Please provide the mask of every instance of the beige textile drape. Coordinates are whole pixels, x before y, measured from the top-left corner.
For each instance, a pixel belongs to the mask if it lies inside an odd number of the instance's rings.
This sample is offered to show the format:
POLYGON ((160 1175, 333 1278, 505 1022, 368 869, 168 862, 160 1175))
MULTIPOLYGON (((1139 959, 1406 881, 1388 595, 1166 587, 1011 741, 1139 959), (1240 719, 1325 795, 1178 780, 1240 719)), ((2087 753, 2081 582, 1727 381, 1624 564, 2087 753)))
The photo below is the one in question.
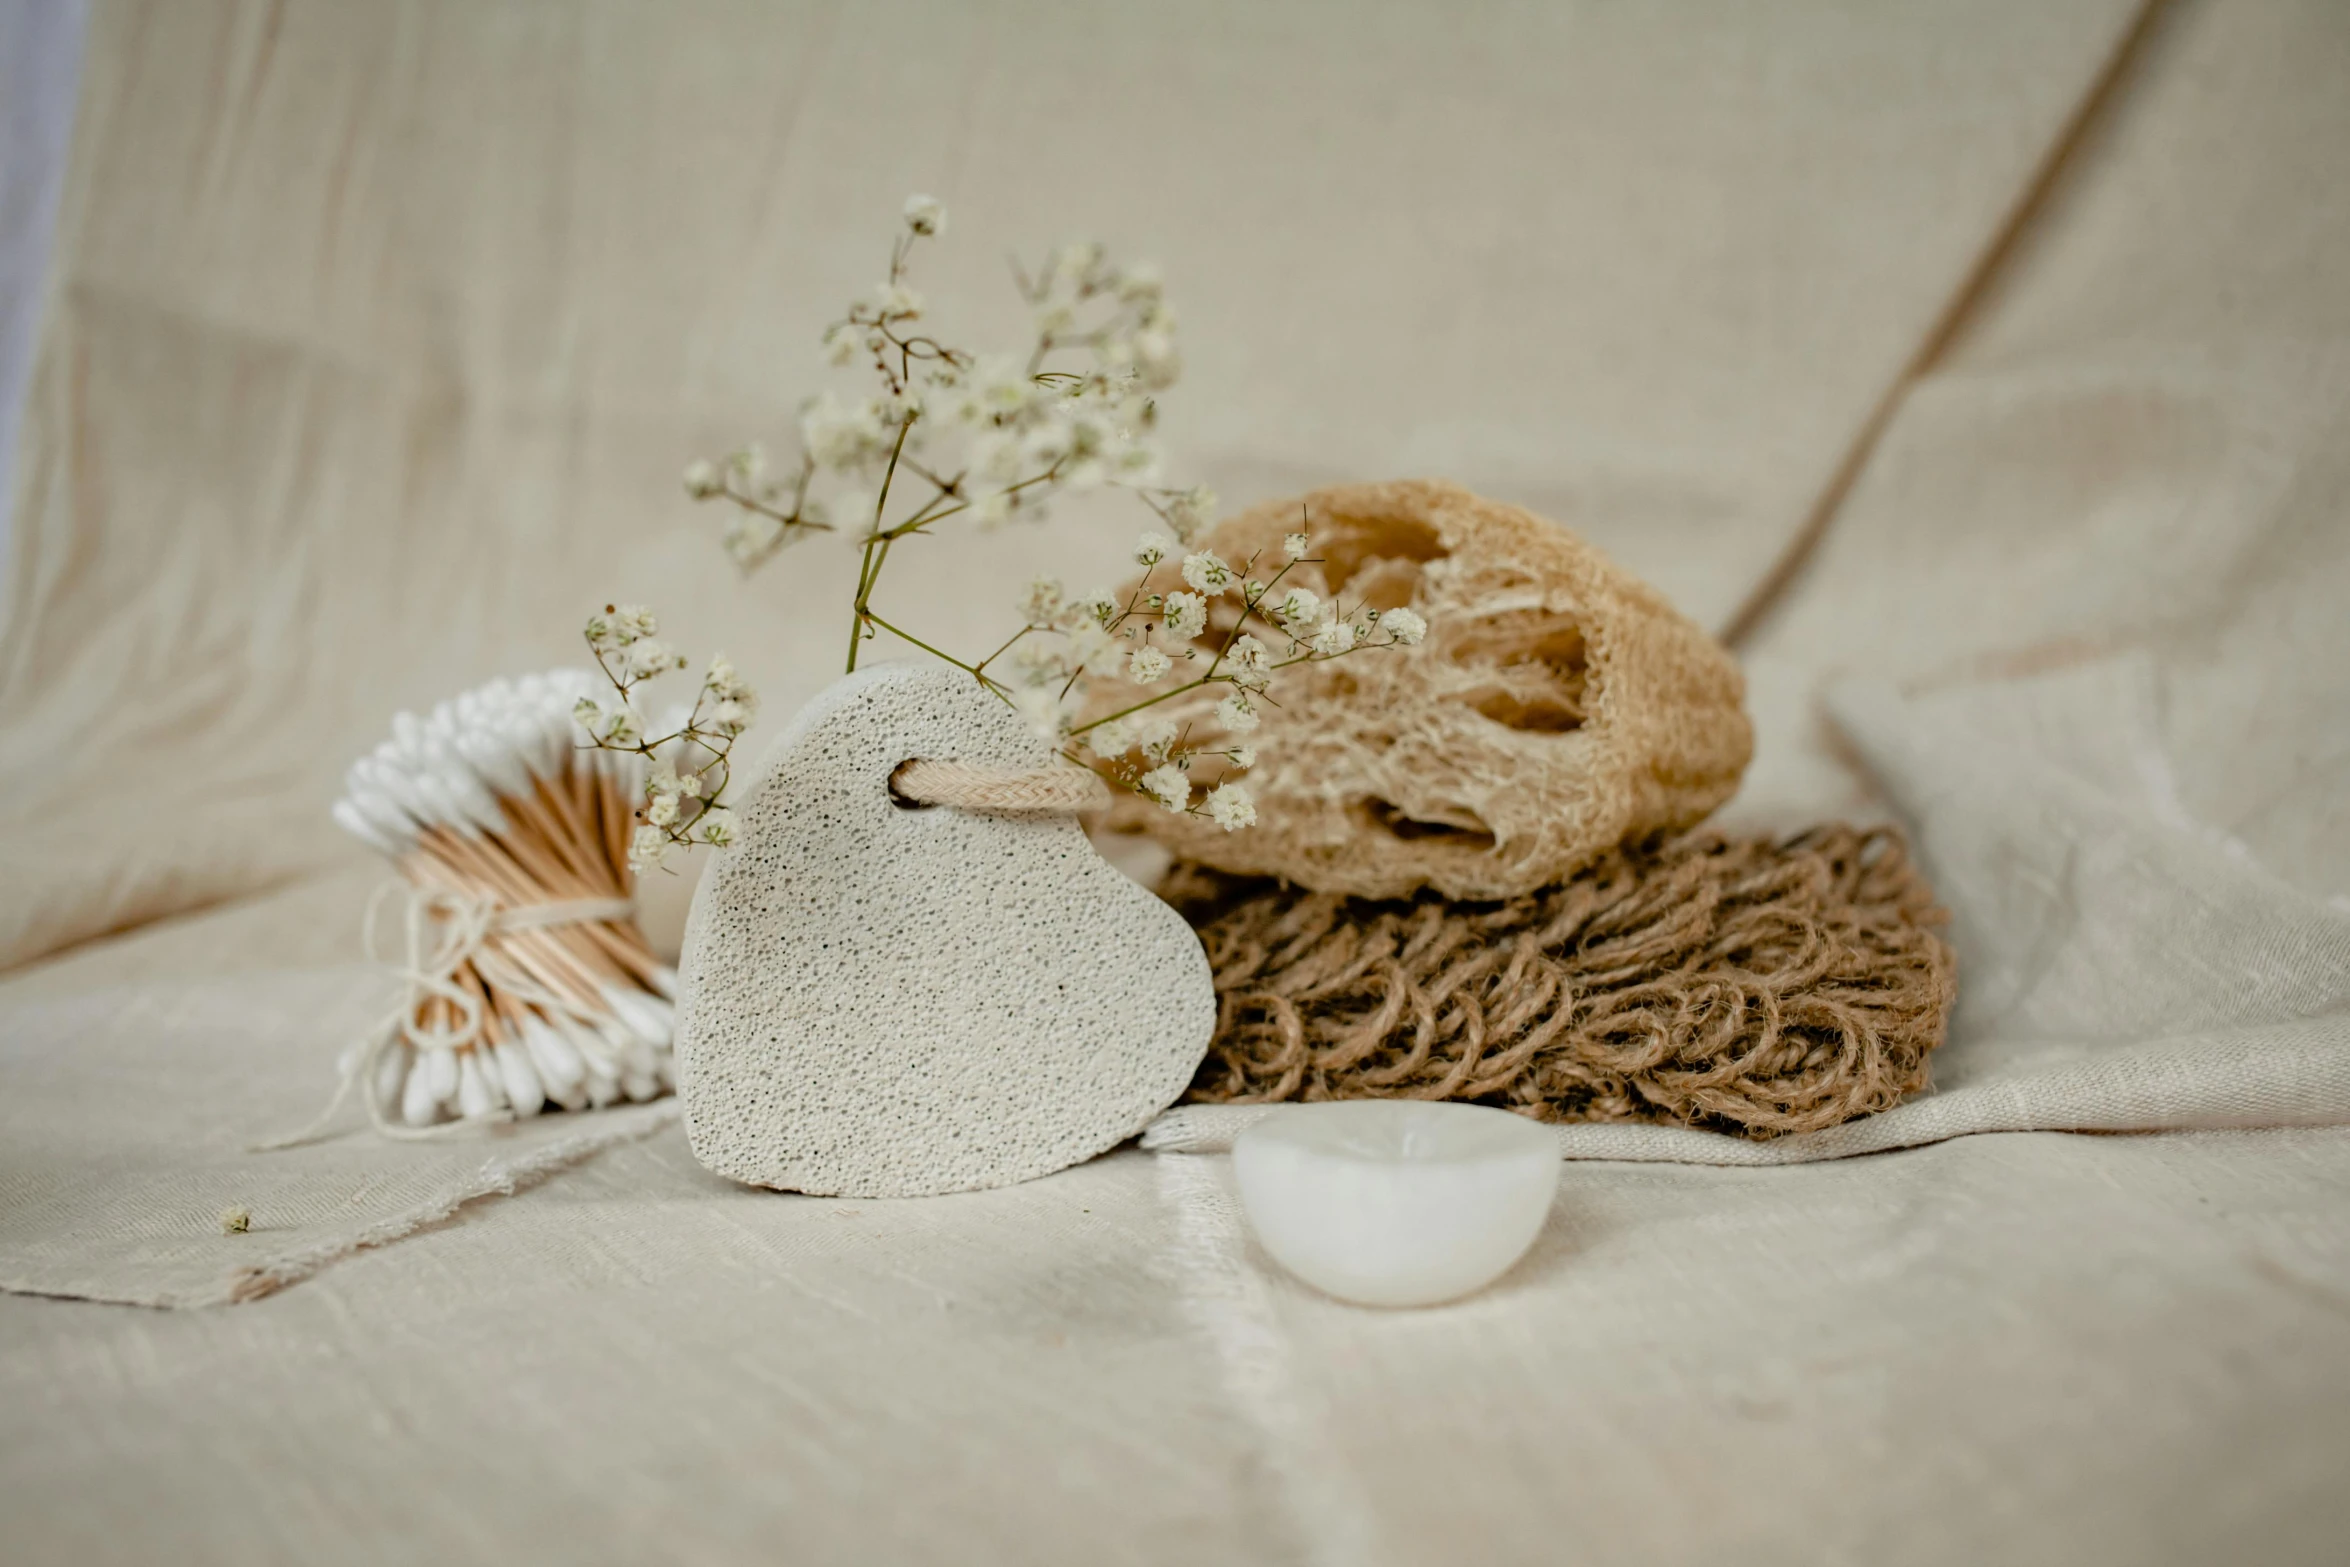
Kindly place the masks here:
MULTIPOLYGON (((2350 16, 2328 2, 1891 5, 334 5, 99 5, 18 485, 1 655, 0 1283, 20 1291, 185 1305, 411 1230, 236 1310, 153 1312, 0 1296, 0 1512, 23 1559, 289 1559, 963 1561, 2331 1561, 2350 1532, 2350 1230, 2350 276, 2350 16), (1174 463, 1240 502, 1337 479, 1434 472, 1575 524, 1713 625, 1728 622, 1816 515, 1830 524, 1745 645, 1761 749, 1731 826, 1897 812, 1955 910, 1963 1001, 1936 1097, 1801 1148, 1590 1128, 1535 1255, 1493 1294, 1435 1314, 1354 1312, 1280 1278, 1246 1240, 1222 1160, 1130 1151, 1016 1190, 913 1203, 824 1203, 729 1188, 658 1127, 559 1174, 536 1141, 387 1148, 354 1139, 255 1165, 240 1145, 306 1116, 377 995, 350 961, 370 869, 322 823, 340 769, 397 707, 572 654, 581 611, 616 594, 655 602, 693 654, 724 646, 782 716, 835 672, 851 556, 822 541, 739 585, 674 478, 685 457, 787 427, 824 321, 873 277, 899 200, 920 187, 953 209, 923 283, 941 317, 999 337, 1016 322, 1000 258, 1083 232, 1164 264, 1190 370, 1170 404, 1174 463)), ((956 648, 983 642, 1031 571, 1113 579, 1130 521, 1080 508, 1046 528, 908 551, 884 595, 956 648)), ((1209 1148, 1231 1127, 1179 1111, 1152 1143, 1209 1148)))
MULTIPOLYGON (((1704 620, 1721 621, 1785 543, 1866 416, 1987 247, 2131 17, 2120 3, 1700 12, 1669 22, 1619 7, 425 6, 126 4, 97 11, 47 340, 30 408, 0 678, 17 896, 0 916, 0 962, 258 889, 344 853, 319 811, 343 765, 399 706, 424 704, 490 673, 576 658, 583 612, 619 594, 655 603, 696 656, 723 646, 782 715, 838 671, 852 553, 822 540, 741 587, 675 477, 687 456, 785 432, 820 373, 817 334, 878 273, 906 189, 936 189, 953 214, 920 279, 939 318, 1000 341, 1020 325, 1003 258, 1089 233, 1165 268, 1190 373, 1169 407, 1175 464, 1239 502, 1339 478, 1437 471, 1583 527, 1704 620)), ((1011 593, 1038 569, 1112 581, 1139 514, 1104 503, 1043 531, 901 551, 882 601, 957 649, 999 640, 1011 593)))

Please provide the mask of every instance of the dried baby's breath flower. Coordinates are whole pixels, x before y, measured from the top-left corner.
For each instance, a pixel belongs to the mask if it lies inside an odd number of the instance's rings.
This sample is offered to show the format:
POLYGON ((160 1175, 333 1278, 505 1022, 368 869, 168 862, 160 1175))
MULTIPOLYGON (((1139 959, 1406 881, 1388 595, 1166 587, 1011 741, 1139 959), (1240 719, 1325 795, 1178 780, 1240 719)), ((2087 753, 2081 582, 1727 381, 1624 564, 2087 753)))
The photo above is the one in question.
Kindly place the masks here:
POLYGON ((1058 740, 1066 724, 1065 714, 1056 692, 1045 684, 1020 689, 1013 694, 1012 701, 1015 710, 1034 732, 1045 738, 1058 740))
POLYGON ((1054 623, 1065 603, 1065 590, 1058 578, 1036 577, 1029 585, 1022 597, 1019 608, 1026 624, 1033 626, 1048 626, 1054 623))
POLYGON ((761 562, 783 543, 786 531, 783 523, 774 517, 758 513, 746 513, 730 520, 722 539, 723 545, 738 565, 748 568, 761 562))
POLYGON ((1150 685, 1163 678, 1170 667, 1168 659, 1164 652, 1154 645, 1146 644, 1134 650, 1130 657, 1127 670, 1128 678, 1137 684, 1150 685))
POLYGON ((920 193, 908 197, 903 210, 903 214, 908 227, 914 234, 925 237, 933 237, 943 232, 946 220, 945 207, 935 198, 920 193))
POLYGON ((1099 622, 1087 619, 1070 626, 1065 633, 1065 666, 1072 671, 1087 674, 1100 673, 1114 667, 1125 643, 1099 622))
POLYGON ((630 644, 626 651, 626 664, 631 673, 641 679, 686 667, 684 657, 668 644, 656 638, 647 637, 630 644))
POLYGON ((1187 542, 1214 522, 1218 506, 1218 499, 1214 491, 1201 484, 1169 497, 1163 513, 1179 538, 1187 542))
POLYGON ((1140 790, 1154 798, 1168 811, 1181 813, 1189 804, 1191 787, 1189 778, 1178 765, 1164 764, 1144 773, 1139 780, 1140 790))
POLYGON ((828 389, 811 402, 801 416, 801 433, 809 459, 819 467, 845 472, 857 471, 887 459, 897 430, 884 419, 881 404, 872 398, 847 400, 828 389))
POLYGON ((1358 640, 1357 627, 1348 621, 1334 617, 1323 622, 1315 629, 1311 639, 1311 645, 1315 653, 1326 657, 1340 655, 1352 649, 1358 640))
POLYGON ((648 737, 634 699, 639 686, 686 666, 684 656, 652 635, 658 624, 649 609, 609 606, 586 622, 585 638, 614 695, 608 699, 581 698, 571 711, 574 720, 595 748, 632 754, 644 763, 640 824, 629 841, 631 866, 641 870, 662 866, 671 847, 732 842, 731 818, 718 801, 729 785, 731 745, 756 717, 757 694, 723 653, 711 657, 692 703, 676 708, 660 734, 648 737))
POLYGON ((1206 625, 1206 600, 1197 594, 1179 591, 1166 595, 1163 602, 1163 622, 1169 635, 1179 640, 1186 640, 1201 635, 1206 625))
MULTIPOLYGON (((1329 604, 1287 574, 1309 558, 1310 528, 1289 534, 1276 561, 1228 562, 1193 543, 1218 512, 1211 489, 1160 484, 1159 401, 1182 373, 1176 318, 1154 268, 1120 264, 1097 242, 1065 244, 1016 280, 1034 328, 1026 347, 978 354, 933 336, 909 273, 914 251, 946 230, 946 209, 932 197, 907 198, 884 278, 823 331, 823 358, 868 376, 862 389, 820 388, 800 405, 797 452, 774 465, 755 446, 686 468, 686 493, 733 508, 721 542, 742 569, 756 570, 797 538, 838 527, 861 552, 845 667, 855 670, 863 644, 885 633, 947 660, 1076 759, 1088 752, 1111 780, 1236 831, 1255 817, 1246 792, 1222 793, 1228 778, 1195 807, 1186 769, 1197 754, 1221 755, 1234 773, 1254 763, 1254 751, 1229 739, 1253 726, 1281 669, 1377 647, 1408 646, 1426 633, 1417 614, 1329 604), (988 530, 1044 516, 1055 496, 1107 487, 1131 492, 1158 522, 1134 550, 1146 576, 1124 601, 1102 594, 1071 600, 1054 579, 1039 579, 1020 601, 1021 626, 989 654, 968 663, 889 619, 875 593, 896 545, 959 525, 988 530), (1089 680, 1121 677, 1138 701, 1081 725, 1089 680), (1205 692, 1181 726, 1160 706, 1205 692), (1177 560, 1182 588, 1150 582, 1155 567, 1177 560), (1192 723, 1210 711, 1226 733, 1192 735, 1192 723), (1231 620, 1210 629, 1210 603, 1231 620)), ((688 717, 651 739, 629 698, 635 685, 683 665, 644 611, 611 609, 588 623, 588 639, 619 700, 583 704, 580 720, 595 744, 656 759, 679 756, 678 787, 651 791, 639 845, 725 842, 726 750, 755 718, 755 699, 715 662, 688 717)))
POLYGON ((1128 728, 1131 744, 1155 762, 1164 760, 1177 739, 1178 730, 1174 721, 1162 712, 1142 712, 1129 719, 1128 728))
POLYGON ((1209 790, 1202 801, 1206 814, 1220 827, 1229 833, 1251 825, 1257 820, 1253 798, 1245 786, 1226 781, 1209 790))
POLYGON ((1120 298, 1132 302, 1156 302, 1162 294, 1163 284, 1158 268, 1151 263, 1140 263, 1127 268, 1118 280, 1117 291, 1120 298))
POLYGON ((919 317, 922 309, 922 298, 918 293, 894 278, 876 286, 873 298, 873 307, 877 317, 887 323, 919 317))
POLYGON ((624 703, 598 708, 594 722, 588 725, 591 735, 614 748, 634 748, 642 739, 642 721, 639 715, 624 703))
POLYGON ((1243 634, 1235 639, 1225 655, 1233 684, 1244 689, 1261 689, 1269 683, 1272 665, 1269 649, 1254 635, 1243 634))
POLYGON ((1186 583, 1201 593, 1211 597, 1219 595, 1231 585, 1233 578, 1232 570, 1221 559, 1211 552, 1200 552, 1187 555, 1182 564, 1181 573, 1186 583))
POLYGON ((663 827, 648 824, 638 827, 630 841, 629 856, 632 869, 640 872, 663 867, 671 846, 670 834, 663 827))

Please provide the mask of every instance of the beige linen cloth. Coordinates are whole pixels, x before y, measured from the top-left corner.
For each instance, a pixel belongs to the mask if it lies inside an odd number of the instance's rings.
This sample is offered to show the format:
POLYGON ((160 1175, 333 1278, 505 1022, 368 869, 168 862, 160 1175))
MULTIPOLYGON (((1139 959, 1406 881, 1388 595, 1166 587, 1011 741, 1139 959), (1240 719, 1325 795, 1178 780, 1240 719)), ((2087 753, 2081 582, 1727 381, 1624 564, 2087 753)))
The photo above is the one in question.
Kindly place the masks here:
MULTIPOLYGON (((262 1296, 234 1310, 166 1313, 0 1298, 0 1502, 13 1559, 1114 1562, 2335 1560, 2350 1529, 2350 816, 2350 199, 2350 18, 2332 4, 1327 8, 99 5, 17 491, 0 680, 7 870, 0 989, 0 1284, 154 1305, 262 1296), (1191 366, 1168 434, 1179 465, 1241 501, 1339 478, 1431 471, 1574 522, 1709 622, 1743 629, 1762 744, 1735 826, 1899 813, 1956 913, 1963 1002, 1935 1096, 1849 1129, 1765 1147, 1650 1129, 1567 1129, 1560 1204, 1529 1261, 1489 1295, 1437 1313, 1355 1312, 1281 1278, 1246 1240, 1223 1160, 1125 1152, 1024 1188, 914 1203, 821 1202, 732 1189, 646 1121, 548 1118, 517 1136, 410 1147, 359 1138, 257 1159, 241 1147, 310 1113, 382 989, 351 962, 370 872, 321 822, 338 771, 389 714, 491 674, 570 658, 581 611, 620 593, 653 601, 696 655, 723 645, 784 714, 832 673, 850 557, 821 541, 739 586, 673 482, 683 458, 787 423, 824 320, 869 278, 899 198, 919 187, 954 209, 923 282, 943 317, 1011 331, 1000 256, 1081 231, 1166 265, 1191 366)), ((1040 559, 1080 582, 1115 577, 1127 519, 1078 509, 1045 530, 910 551, 883 599, 974 645, 1040 559)), ((1178 1111, 1151 1141, 1212 1148, 1231 1123, 1178 1111)))

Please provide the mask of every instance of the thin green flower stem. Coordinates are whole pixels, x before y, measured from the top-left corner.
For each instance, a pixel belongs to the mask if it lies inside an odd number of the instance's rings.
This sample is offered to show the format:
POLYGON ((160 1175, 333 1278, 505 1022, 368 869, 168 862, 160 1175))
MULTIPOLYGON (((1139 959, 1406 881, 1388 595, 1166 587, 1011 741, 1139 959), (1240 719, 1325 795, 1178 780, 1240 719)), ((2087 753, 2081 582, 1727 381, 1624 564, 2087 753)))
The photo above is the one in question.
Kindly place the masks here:
POLYGON ((891 540, 900 537, 923 532, 929 524, 965 508, 960 504, 933 511, 940 503, 952 497, 952 493, 942 489, 905 521, 883 532, 880 537, 891 540))
MULTIPOLYGON (((694 816, 663 829, 667 844, 690 849, 697 841, 692 835, 695 824, 722 805, 731 783, 731 749, 734 737, 714 734, 700 727, 701 712, 710 694, 706 686, 698 693, 683 728, 659 737, 640 736, 635 742, 623 744, 592 735, 588 744, 578 750, 598 750, 637 755, 648 763, 656 762, 661 748, 680 741, 699 746, 711 759, 693 770, 706 787, 694 816), (718 775, 714 787, 709 785, 713 774, 718 775)), ((625 706, 630 703, 634 687, 644 682, 615 674, 601 649, 590 648, 599 669, 625 706)))
POLYGON ((845 673, 853 673, 856 668, 859 645, 864 629, 864 605, 867 582, 871 574, 876 538, 869 536, 864 542, 859 574, 859 585, 853 604, 853 613, 845 673))
POLYGON ((1000 657, 1025 636, 1041 628, 1031 625, 1024 625, 1002 644, 976 665, 974 673, 984 671, 986 667, 1000 657))
POLYGON ((1212 679, 1225 656, 1241 634, 1251 614, 1255 614, 1276 635, 1283 634, 1270 618, 1262 613, 1261 605, 1288 570, 1298 562, 1288 560, 1265 585, 1264 591, 1251 601, 1246 590, 1247 575, 1256 563, 1261 551, 1253 554, 1241 567, 1243 613, 1238 618, 1214 657, 1205 678, 1212 679))
MULTIPOLYGON (((934 511, 930 508, 948 497, 948 492, 942 491, 912 517, 877 535, 884 539, 892 539, 921 531, 936 522, 970 509, 970 501, 957 498, 955 504, 934 511)), ((1005 494, 1017 493, 1058 477, 1057 463, 1053 468, 1007 487, 1005 494)))
POLYGON ((960 473, 952 480, 942 479, 910 456, 903 459, 903 466, 941 491, 950 494, 957 493, 963 477, 960 473))
MULTIPOLYGON (((855 672, 862 633, 870 617, 867 608, 870 595, 877 584, 881 566, 886 559, 886 537, 880 529, 880 519, 885 514, 890 488, 914 420, 910 415, 901 423, 875 504, 873 531, 868 534, 863 553, 858 590, 854 601, 852 625, 845 673, 855 672), (877 557, 874 546, 876 541, 883 541, 885 546, 877 557)), ((897 266, 893 262, 893 281, 897 266)))
POLYGON ((886 564, 887 557, 895 540, 885 536, 876 536, 877 545, 871 567, 860 587, 857 601, 860 606, 869 598, 872 588, 886 564))
POLYGON ((1194 691, 1212 682, 1212 677, 1203 676, 1184 685, 1156 695, 1085 724, 1072 727, 1068 732, 1073 736, 1084 734, 1102 725, 1194 691))
MULTIPOLYGON (((1146 570, 1145 577, 1138 582, 1125 607, 1112 617, 1104 627, 1105 632, 1115 635, 1133 615, 1143 598, 1149 574, 1146 570)), ((1066 701, 1076 684, 1086 672, 1082 667, 1071 672, 1060 693, 1060 700, 1066 701)))
MULTIPOLYGON (((1070 735, 1081 735, 1101 725, 1161 703, 1193 692, 1210 683, 1230 683, 1230 677, 1220 677, 1215 673, 1222 656, 1220 651, 1209 672, 1184 685, 1159 694, 1070 730, 1070 735)), ((1267 672, 1271 673, 1302 663, 1318 661, 1325 662, 1354 653, 1394 645, 1390 643, 1357 643, 1340 654, 1319 655, 1311 651, 1268 663, 1267 672)), ((1255 606, 1250 606, 1227 639, 1226 648, 1236 639, 1248 613, 1256 612, 1255 606)), ((1269 618, 1260 615, 1268 626, 1278 632, 1269 618)), ((1266 598, 1273 583, 1268 582, 1266 598)))
POLYGON ((867 611, 864 615, 864 620, 887 631, 975 677, 983 686, 993 691, 999 684, 982 673, 979 667, 966 663, 901 629, 880 616, 867 611))
POLYGON ((794 512, 786 513, 733 489, 731 485, 720 494, 744 510, 770 518, 789 527, 798 527, 821 531, 833 531, 833 524, 810 520, 794 512))
MULTIPOLYGON (((1257 556, 1252 555, 1242 568, 1244 587, 1244 609, 1213 659, 1207 672, 1191 682, 1071 730, 1071 734, 1082 734, 1100 725, 1196 690, 1217 680, 1222 659, 1241 634, 1250 615, 1255 614, 1274 635, 1285 635, 1261 609, 1263 602, 1271 597, 1272 589, 1296 562, 1286 562, 1279 572, 1265 584, 1265 590, 1252 603, 1245 598, 1245 574, 1255 563, 1257 556)), ((1285 662, 1268 666, 1272 669, 1288 667, 1285 662)))
MULTIPOLYGON (((1187 684, 1153 696, 1100 718, 1072 728, 1069 732, 1072 736, 1081 735, 1101 725, 1161 703, 1190 693, 1210 683, 1230 683, 1230 677, 1204 675, 1187 684)), ((1319 661, 1326 662, 1358 652, 1382 648, 1392 645, 1364 643, 1351 647, 1341 654, 1321 655, 1309 652, 1268 664, 1268 672, 1282 670, 1300 663, 1319 661)))

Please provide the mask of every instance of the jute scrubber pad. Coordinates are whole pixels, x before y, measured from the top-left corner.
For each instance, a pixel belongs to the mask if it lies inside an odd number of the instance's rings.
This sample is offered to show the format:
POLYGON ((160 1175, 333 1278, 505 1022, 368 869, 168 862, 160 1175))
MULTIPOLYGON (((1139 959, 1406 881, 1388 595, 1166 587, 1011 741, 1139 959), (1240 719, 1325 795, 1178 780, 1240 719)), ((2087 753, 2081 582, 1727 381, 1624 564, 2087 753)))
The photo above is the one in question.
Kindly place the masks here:
POLYGON ((1755 1138, 1819 1129, 1886 1108, 1928 1084, 1928 1053, 1941 1041, 1955 993, 1955 957, 1937 932, 1946 919, 1896 833, 1829 825, 1782 842, 1695 834, 1661 846, 1613 850, 1573 880, 1503 903, 1456 904, 1431 896, 1375 903, 1178 865, 1161 890, 1201 931, 1219 992, 1218 1030, 1188 1099, 1210 1103, 1386 1097, 1477 1100, 1553 1121, 1661 1120, 1755 1138))
MULTIPOLYGON (((1510 899, 1556 883, 1627 839, 1692 826, 1733 792, 1753 749, 1740 674, 1729 654, 1654 591, 1562 526, 1439 481, 1334 486, 1237 514, 1201 542, 1236 568, 1256 554, 1260 579, 1279 566, 1285 533, 1309 530, 1315 564, 1301 562, 1282 583, 1386 610, 1411 604, 1429 623, 1425 642, 1287 670, 1255 736, 1264 760, 1248 777, 1259 813, 1254 829, 1233 833, 1123 794, 1110 813, 1111 827, 1150 833, 1178 857, 1234 873, 1278 876, 1317 891, 1394 898, 1429 888, 1455 898, 1510 899)), ((1200 739, 1214 735, 1213 689, 1165 708, 1200 739)), ((1219 646, 1235 608, 1221 599, 1201 646, 1219 646)), ((1153 590, 1177 586, 1173 560, 1154 570, 1153 590)))

